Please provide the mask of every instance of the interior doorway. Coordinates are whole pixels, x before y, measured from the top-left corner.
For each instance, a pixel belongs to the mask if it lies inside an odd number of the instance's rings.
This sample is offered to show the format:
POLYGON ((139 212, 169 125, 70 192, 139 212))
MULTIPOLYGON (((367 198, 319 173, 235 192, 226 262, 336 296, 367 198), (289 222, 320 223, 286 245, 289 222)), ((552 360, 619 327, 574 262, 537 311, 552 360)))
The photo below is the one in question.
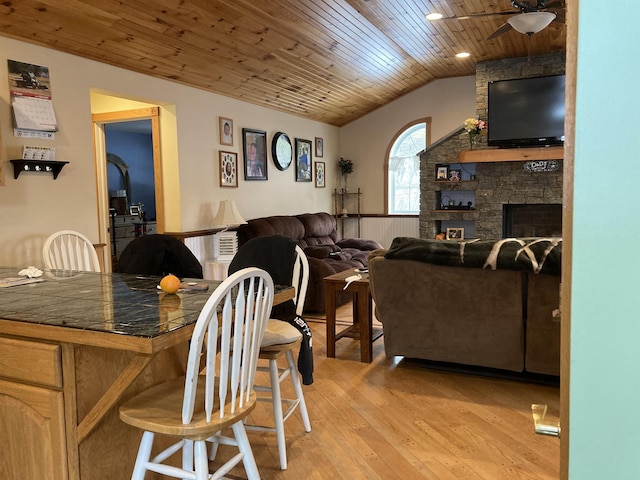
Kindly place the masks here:
POLYGON ((92 118, 94 127, 94 143, 96 163, 98 198, 98 217, 101 242, 106 245, 105 271, 112 271, 114 263, 128 241, 141 234, 164 233, 164 218, 162 180, 162 162, 160 144, 159 107, 151 107, 131 110, 94 114, 92 118), (146 181, 151 183, 153 192, 143 198, 153 198, 144 205, 138 192, 134 192, 135 185, 131 180, 128 163, 119 156, 108 151, 107 132, 115 125, 119 125, 120 129, 147 128, 150 134, 152 166, 151 168, 153 179, 146 181), (124 192, 124 200, 118 201, 119 192, 115 194, 109 184, 109 168, 114 168, 122 174, 122 184, 124 192), (110 155, 111 161, 107 161, 110 155))

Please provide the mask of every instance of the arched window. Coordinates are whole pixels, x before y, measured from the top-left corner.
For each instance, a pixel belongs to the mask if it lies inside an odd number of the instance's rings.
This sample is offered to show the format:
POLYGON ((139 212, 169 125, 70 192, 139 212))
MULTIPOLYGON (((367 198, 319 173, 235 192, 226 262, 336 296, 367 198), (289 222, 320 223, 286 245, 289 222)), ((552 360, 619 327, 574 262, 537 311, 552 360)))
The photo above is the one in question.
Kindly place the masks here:
POLYGON ((427 133, 429 124, 423 120, 407 127, 398 134, 389 152, 387 184, 388 202, 388 214, 419 214, 420 206, 420 160, 417 154, 425 150, 427 143, 427 133))

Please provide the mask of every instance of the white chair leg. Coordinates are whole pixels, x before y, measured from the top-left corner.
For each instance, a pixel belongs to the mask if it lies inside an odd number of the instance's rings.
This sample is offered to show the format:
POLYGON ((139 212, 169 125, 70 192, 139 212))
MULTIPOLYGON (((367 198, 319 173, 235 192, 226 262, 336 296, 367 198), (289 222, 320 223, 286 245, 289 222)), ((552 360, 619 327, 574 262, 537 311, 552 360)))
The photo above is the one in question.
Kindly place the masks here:
POLYGON ((154 438, 154 433, 146 431, 143 434, 139 448, 135 464, 131 478, 133 480, 144 480, 146 469, 146 463, 149 461, 154 438))
POLYGON ((287 363, 289 368, 293 386, 296 396, 299 401, 298 407, 300 411, 306 433, 311 431, 311 425, 303 393, 301 382, 298 373, 292 350, 287 350, 286 355, 287 363))
POLYGON ((206 442, 205 440, 201 440, 193 442, 194 451, 195 467, 196 480, 207 480, 209 477, 209 468, 207 451, 206 442))
MULTIPOLYGON (((217 451, 219 446, 219 442, 211 442, 210 450, 209 455, 209 459, 210 461, 214 461, 217 455, 217 451)), ((216 435, 220 435, 222 431, 218 431, 217 433, 216 431, 216 435)))
POLYGON ((280 467, 283 471, 287 469, 287 461, 286 444, 281 394, 279 376, 279 371, 277 361, 274 359, 269 359, 269 365, 272 401, 274 412, 274 420, 280 463, 280 467))
POLYGON ((193 465, 194 458, 193 441, 189 440, 185 440, 182 449, 182 469, 189 471, 194 471, 194 463, 193 465))
POLYGON ((236 422, 231 426, 238 448, 243 455, 243 462, 248 480, 260 480, 260 475, 255 460, 243 422, 236 422))

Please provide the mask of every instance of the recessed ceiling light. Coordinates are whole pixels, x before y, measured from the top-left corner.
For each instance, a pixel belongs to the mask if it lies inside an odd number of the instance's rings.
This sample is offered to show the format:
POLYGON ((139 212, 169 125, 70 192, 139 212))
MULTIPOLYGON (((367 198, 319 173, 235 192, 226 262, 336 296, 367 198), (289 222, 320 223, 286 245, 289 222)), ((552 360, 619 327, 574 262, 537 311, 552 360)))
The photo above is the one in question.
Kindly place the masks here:
POLYGON ((461 52, 454 55, 458 58, 466 58, 470 57, 471 54, 468 52, 461 52))
POLYGON ((443 14, 439 13, 430 13, 426 15, 425 18, 430 21, 434 20, 438 20, 443 18, 443 14))

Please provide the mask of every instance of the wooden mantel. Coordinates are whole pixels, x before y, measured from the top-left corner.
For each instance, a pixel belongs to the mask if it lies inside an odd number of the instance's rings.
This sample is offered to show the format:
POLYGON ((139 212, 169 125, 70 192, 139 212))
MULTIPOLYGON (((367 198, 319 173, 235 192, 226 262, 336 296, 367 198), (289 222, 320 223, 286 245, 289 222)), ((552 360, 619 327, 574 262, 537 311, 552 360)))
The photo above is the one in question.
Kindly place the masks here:
POLYGON ((519 148, 513 149, 502 149, 492 148, 476 150, 464 150, 459 152, 459 163, 479 163, 494 162, 517 161, 546 160, 563 160, 564 147, 560 146, 554 147, 519 148))

